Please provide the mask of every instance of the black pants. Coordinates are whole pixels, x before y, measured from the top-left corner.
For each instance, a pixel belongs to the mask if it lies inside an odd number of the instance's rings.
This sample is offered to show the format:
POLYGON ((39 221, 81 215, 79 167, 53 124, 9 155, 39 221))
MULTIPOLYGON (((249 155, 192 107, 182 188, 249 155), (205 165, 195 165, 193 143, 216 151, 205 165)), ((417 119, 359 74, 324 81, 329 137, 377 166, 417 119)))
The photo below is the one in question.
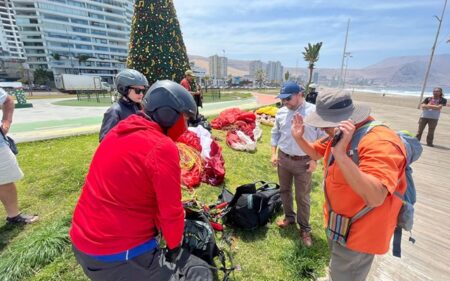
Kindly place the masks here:
POLYGON ((169 263, 165 260, 162 251, 158 248, 127 261, 115 262, 105 262, 99 261, 81 252, 73 246, 73 251, 78 262, 82 267, 86 275, 93 281, 178 281, 182 280, 197 281, 203 281, 216 280, 215 275, 215 271, 203 260, 191 254, 187 251, 182 249, 181 253, 175 264, 169 263))
POLYGON ((420 118, 419 121, 419 126, 418 131, 416 136, 418 140, 420 140, 423 132, 427 124, 428 124, 427 144, 428 145, 433 145, 434 135, 434 133, 438 123, 438 119, 424 118, 420 118))
POLYGON ((136 281, 145 280, 149 281, 153 280, 160 281, 170 280, 173 274, 173 271, 166 267, 160 266, 160 260, 161 252, 158 248, 138 256, 128 261, 114 262, 105 262, 99 261, 73 247, 73 251, 78 262, 82 267, 86 275, 93 281, 127 281, 125 280, 136 281))

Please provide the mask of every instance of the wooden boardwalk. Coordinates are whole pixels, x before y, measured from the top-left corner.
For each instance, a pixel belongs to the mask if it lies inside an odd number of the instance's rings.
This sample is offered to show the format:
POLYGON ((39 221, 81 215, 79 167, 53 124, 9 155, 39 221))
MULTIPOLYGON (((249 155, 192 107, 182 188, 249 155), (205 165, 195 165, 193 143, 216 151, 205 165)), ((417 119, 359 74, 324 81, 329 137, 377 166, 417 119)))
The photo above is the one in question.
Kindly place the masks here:
MULTIPOLYGON (((393 257, 391 253, 383 256, 377 256, 368 279, 372 281, 385 280, 405 281, 420 280, 450 280, 450 141, 450 108, 443 109, 435 134, 435 147, 424 146, 422 157, 413 165, 414 172, 413 174, 417 190, 417 202, 415 206, 415 223, 413 229, 413 237, 417 240, 414 245, 408 242, 409 234, 404 232, 402 243, 402 259, 393 257)), ((377 119, 387 123, 395 130, 406 129, 416 134, 420 110, 410 106, 399 106, 370 102, 366 103, 372 107, 373 116, 377 119)), ((422 144, 426 144, 426 129, 422 137, 422 144)))

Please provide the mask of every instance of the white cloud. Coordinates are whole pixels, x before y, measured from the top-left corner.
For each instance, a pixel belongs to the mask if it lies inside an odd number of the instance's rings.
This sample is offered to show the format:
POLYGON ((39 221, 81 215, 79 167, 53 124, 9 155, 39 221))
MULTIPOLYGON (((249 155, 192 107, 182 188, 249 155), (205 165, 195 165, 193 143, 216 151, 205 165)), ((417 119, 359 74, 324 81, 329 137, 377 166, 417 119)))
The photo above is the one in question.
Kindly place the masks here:
MULTIPOLYGON (((436 25, 432 18, 442 7, 441 0, 411 1, 393 1, 319 0, 302 1, 298 0, 274 0, 270 1, 256 0, 243 1, 233 0, 174 0, 187 49, 190 54, 208 56, 216 53, 221 54, 224 48, 229 58, 242 59, 251 59, 264 58, 272 60, 282 60, 286 64, 292 65, 308 42, 324 42, 320 56, 334 62, 342 53, 347 19, 351 18, 349 41, 349 50, 355 53, 354 62, 358 60, 363 64, 364 56, 379 57, 392 54, 413 54, 430 48, 429 34, 434 34, 436 25)), ((446 29, 450 34, 450 28, 444 29, 444 35, 446 29)))

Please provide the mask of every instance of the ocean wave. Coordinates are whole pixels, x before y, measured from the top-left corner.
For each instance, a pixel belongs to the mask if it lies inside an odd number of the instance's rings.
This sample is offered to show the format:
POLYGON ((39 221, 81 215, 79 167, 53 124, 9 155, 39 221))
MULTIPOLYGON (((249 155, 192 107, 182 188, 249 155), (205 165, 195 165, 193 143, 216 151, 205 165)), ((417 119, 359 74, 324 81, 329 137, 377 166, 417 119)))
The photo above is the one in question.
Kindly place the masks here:
MULTIPOLYGON (((415 96, 419 97, 421 94, 421 90, 401 89, 391 89, 387 88, 383 89, 377 88, 346 88, 346 90, 357 92, 368 93, 372 93, 390 95, 414 96, 415 96)), ((428 96, 432 95, 432 88, 428 89, 424 92, 424 96, 428 96)), ((445 89, 444 87, 443 91, 445 96, 446 93, 450 93, 450 89, 445 89)))

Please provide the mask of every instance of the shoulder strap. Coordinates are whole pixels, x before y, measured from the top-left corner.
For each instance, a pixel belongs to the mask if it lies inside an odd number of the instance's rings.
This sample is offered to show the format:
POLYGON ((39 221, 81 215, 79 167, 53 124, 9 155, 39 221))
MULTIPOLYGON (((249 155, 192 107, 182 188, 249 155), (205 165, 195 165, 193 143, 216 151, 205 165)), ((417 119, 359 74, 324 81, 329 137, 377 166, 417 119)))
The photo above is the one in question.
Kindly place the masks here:
POLYGON ((377 121, 373 120, 375 121, 369 121, 362 126, 356 130, 352 138, 350 146, 350 150, 348 152, 349 156, 351 156, 354 163, 358 166, 359 162, 358 146, 363 137, 375 127, 378 126, 387 126, 382 123, 382 122, 377 121))
POLYGON ((330 152, 330 154, 328 158, 327 165, 325 169, 325 176, 323 180, 323 186, 324 190, 325 200, 327 204, 329 212, 330 211, 332 211, 332 206, 331 208, 330 200, 329 200, 326 188, 326 180, 328 175, 328 171, 330 166, 332 163, 334 159, 333 160, 333 156, 330 152))
POLYGON ((8 140, 6 136, 3 132, 2 128, 0 126, 0 132, 2 136, 5 140, 8 140))
MULTIPOLYGON (((350 145, 350 149, 347 154, 352 157, 353 162, 357 165, 359 164, 358 145, 362 138, 372 129, 377 126, 386 126, 381 122, 373 120, 367 122, 356 130, 352 138, 350 145)), ((324 182, 324 192, 327 204, 330 211, 332 210, 329 199, 327 193, 325 184, 328 173, 329 166, 333 163, 334 159, 332 154, 330 154, 327 165, 324 182)), ((356 221, 365 215, 374 208, 366 206, 359 211, 351 218, 351 223, 356 221)))

